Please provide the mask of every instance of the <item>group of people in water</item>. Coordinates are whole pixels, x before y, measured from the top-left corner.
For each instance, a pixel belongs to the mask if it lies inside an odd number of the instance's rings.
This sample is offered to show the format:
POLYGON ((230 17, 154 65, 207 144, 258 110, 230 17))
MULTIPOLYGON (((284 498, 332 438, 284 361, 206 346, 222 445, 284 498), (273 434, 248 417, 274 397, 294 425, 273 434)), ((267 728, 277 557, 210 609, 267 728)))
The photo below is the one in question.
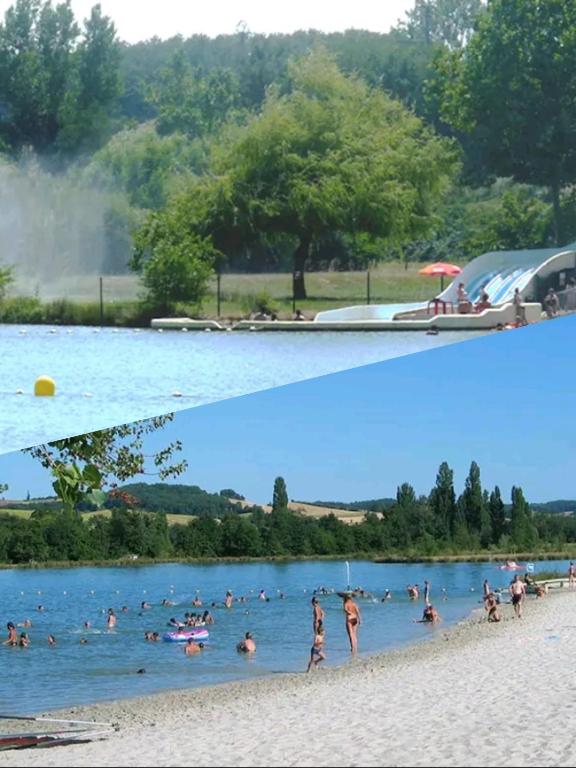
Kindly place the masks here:
MULTIPOLYGON (((341 598, 345 629, 351 653, 354 657, 358 651, 358 634, 362 621, 361 611, 355 598, 366 599, 377 602, 373 595, 360 587, 339 592, 321 587, 314 591, 311 601, 313 638, 307 671, 317 668, 326 658, 326 640, 325 613, 318 596, 330 596, 335 594, 341 598)), ((547 591, 547 585, 538 583, 527 573, 522 578, 517 572, 507 588, 516 618, 523 618, 523 607, 528 589, 541 598, 547 591)), ((425 602, 421 619, 414 619, 415 623, 438 624, 442 619, 431 601, 431 583, 425 579, 423 589, 417 584, 408 584, 406 590, 409 601, 418 601, 422 595, 425 602)), ((204 627, 215 623, 211 612, 207 608, 202 612, 186 612, 182 621, 173 616, 167 623, 178 632, 184 633, 190 628, 204 627)), ((503 589, 493 590, 486 578, 483 584, 483 602, 488 622, 495 623, 502 621, 501 607, 503 596, 503 589)), ((8 637, 2 644, 13 647, 28 648, 31 643, 27 630, 33 625, 29 618, 17 625, 10 620, 7 624, 8 637), (20 626, 24 631, 18 632, 20 626)), ((248 630, 236 645, 236 650, 240 653, 250 655, 256 653, 256 643, 252 633, 248 630)), ((192 636, 186 639, 184 653, 188 656, 195 655, 204 650, 205 644, 192 636)), ((220 606, 230 610, 235 603, 243 604, 249 600, 245 597, 235 598, 232 591, 228 589, 220 606)), ((117 625, 117 617, 114 609, 109 607, 105 618, 107 630, 114 631, 117 625)), ((571 561, 568 570, 568 587, 576 590, 576 566, 571 561)), ((156 631, 145 630, 144 637, 145 642, 159 642, 163 637, 156 631)), ((139 616, 153 607, 149 602, 141 601, 139 616)), ((262 602, 271 602, 263 588, 258 594, 257 599, 262 602)), ((382 603, 392 600, 392 593, 388 588, 381 599, 382 603)), ((48 634, 48 646, 57 646, 56 636, 48 634)), ((191 603, 195 607, 203 606, 198 594, 191 603)), ((174 606, 174 602, 167 599, 160 602, 162 607, 174 606)), ((442 601, 447 599, 446 589, 441 589, 442 601)), ((91 629, 91 621, 85 621, 84 630, 91 629)), ((125 614, 129 609, 124 605, 120 611, 125 614)), ((285 599, 285 595, 278 590, 279 599, 285 599)), ((89 641, 82 636, 80 643, 85 644, 89 641)), ((211 607, 217 607, 219 603, 213 602, 211 607)), ((38 606, 38 611, 44 611, 43 606, 38 606)))

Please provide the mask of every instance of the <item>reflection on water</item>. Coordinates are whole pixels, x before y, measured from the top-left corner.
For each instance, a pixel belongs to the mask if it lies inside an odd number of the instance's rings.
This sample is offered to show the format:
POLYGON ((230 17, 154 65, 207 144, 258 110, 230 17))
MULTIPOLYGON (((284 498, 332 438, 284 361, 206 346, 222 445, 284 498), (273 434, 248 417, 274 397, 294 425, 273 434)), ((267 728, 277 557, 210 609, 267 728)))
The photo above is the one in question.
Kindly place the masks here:
MULTIPOLYGON (((33 644, 27 649, 0 647, 0 666, 17 684, 9 695, 10 710, 23 713, 178 688, 193 687, 283 672, 306 670, 312 638, 311 591, 321 586, 338 591, 347 585, 346 564, 339 561, 269 564, 166 565, 120 568, 85 568, 65 570, 0 570, 0 625, 32 619, 29 633, 33 644), (188 659, 179 644, 144 642, 144 630, 166 632, 170 617, 208 608, 216 619, 204 652, 188 659), (252 660, 237 654, 234 646, 250 630, 257 642, 257 652, 252 660), (244 604, 238 602, 228 611, 222 604, 227 589, 249 600, 244 604), (115 631, 106 630, 106 612, 112 606, 119 618, 115 631), (201 609, 192 608, 191 601, 199 593, 204 603, 201 609), (56 636, 57 646, 51 649, 46 642, 49 632, 56 636), (163 608, 160 602, 167 597, 177 605, 163 608), (153 604, 150 610, 140 611, 143 599, 153 604), (261 589, 265 590, 270 602, 257 599, 261 589), (136 674, 143 667, 146 674, 136 674)), ((358 600, 364 618, 359 635, 361 652, 375 652, 428 638, 479 606, 483 580, 487 577, 494 588, 507 586, 511 576, 492 564, 434 564, 386 565, 351 561, 351 583, 373 593, 374 599, 358 600), (444 621, 439 628, 413 623, 422 616, 423 602, 409 602, 406 592, 407 584, 423 583, 426 578, 431 584, 431 596, 444 621), (393 599, 385 603, 380 601, 386 589, 392 590, 393 599), (444 589, 448 600, 441 600, 444 589)), ((349 657, 341 600, 335 595, 319 597, 325 611, 327 665, 344 663, 349 657)), ((566 570, 567 563, 546 562, 541 568, 566 570)))

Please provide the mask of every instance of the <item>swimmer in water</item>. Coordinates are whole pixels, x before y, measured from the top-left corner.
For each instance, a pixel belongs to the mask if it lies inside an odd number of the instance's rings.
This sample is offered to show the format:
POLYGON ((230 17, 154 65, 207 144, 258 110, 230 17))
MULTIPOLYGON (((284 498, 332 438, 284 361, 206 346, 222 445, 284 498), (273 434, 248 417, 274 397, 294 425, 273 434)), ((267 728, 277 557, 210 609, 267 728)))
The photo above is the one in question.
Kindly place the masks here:
POLYGON ((233 596, 232 592, 229 590, 226 592, 224 604, 227 609, 231 609, 233 602, 233 596))
POLYGON ((248 653, 250 654, 256 652, 256 645, 252 635, 250 632, 246 632, 244 639, 240 641, 237 645, 237 651, 243 653, 248 653))
POLYGON ((151 608, 153 606, 147 602, 146 601, 142 601, 140 606, 141 610, 146 610, 151 608))
POLYGON ((108 611, 107 625, 108 629, 112 629, 116 627, 117 619, 114 610, 111 608, 109 608, 108 611))
POLYGON ((26 632, 22 632, 19 639, 18 643, 19 647, 21 647, 26 648, 30 646, 30 640, 28 635, 26 632))
POLYGON ((15 626, 13 622, 8 622, 7 624, 8 636, 7 640, 2 644, 14 647, 18 645, 18 640, 17 631, 15 626))
POLYGON ((205 644, 201 643, 197 643, 191 638, 189 638, 185 647, 185 655, 190 656, 198 653, 203 650, 205 644))
POLYGON ((53 634, 49 634, 48 637, 48 645, 52 647, 57 645, 56 640, 56 639, 53 634))

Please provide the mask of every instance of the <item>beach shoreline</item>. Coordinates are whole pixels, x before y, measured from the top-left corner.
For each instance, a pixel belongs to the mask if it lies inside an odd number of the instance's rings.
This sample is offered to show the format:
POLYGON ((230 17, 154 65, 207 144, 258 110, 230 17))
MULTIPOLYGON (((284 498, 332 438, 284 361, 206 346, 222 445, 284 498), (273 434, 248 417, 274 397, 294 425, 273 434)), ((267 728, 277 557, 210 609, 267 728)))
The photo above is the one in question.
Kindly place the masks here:
POLYGON ((118 734, 102 741, 44 751, 11 752, 0 755, 0 766, 217 765, 503 765, 572 765, 571 716, 567 707, 563 718, 557 718, 558 709, 571 694, 571 680, 564 670, 576 657, 570 638, 576 626, 576 593, 563 590, 542 600, 529 599, 524 620, 511 619, 511 607, 504 606, 505 620, 500 624, 488 624, 481 608, 450 629, 436 628, 434 639, 397 650, 361 657, 341 666, 309 673, 290 673, 196 689, 179 690, 61 710, 56 716, 112 722, 119 726, 118 734), (519 710, 535 710, 543 726, 517 734, 519 722, 510 717, 519 710))

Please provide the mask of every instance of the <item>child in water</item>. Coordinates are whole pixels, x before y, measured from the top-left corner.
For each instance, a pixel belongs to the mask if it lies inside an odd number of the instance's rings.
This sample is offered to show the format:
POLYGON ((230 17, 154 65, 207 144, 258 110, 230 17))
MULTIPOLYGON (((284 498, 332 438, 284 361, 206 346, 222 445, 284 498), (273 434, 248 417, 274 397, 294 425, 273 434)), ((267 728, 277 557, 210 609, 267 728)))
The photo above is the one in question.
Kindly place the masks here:
POLYGON ((319 621, 317 627, 313 645, 311 649, 309 663, 307 668, 307 672, 310 672, 312 666, 317 667, 326 658, 323 650, 325 639, 325 632, 322 621, 319 621))

